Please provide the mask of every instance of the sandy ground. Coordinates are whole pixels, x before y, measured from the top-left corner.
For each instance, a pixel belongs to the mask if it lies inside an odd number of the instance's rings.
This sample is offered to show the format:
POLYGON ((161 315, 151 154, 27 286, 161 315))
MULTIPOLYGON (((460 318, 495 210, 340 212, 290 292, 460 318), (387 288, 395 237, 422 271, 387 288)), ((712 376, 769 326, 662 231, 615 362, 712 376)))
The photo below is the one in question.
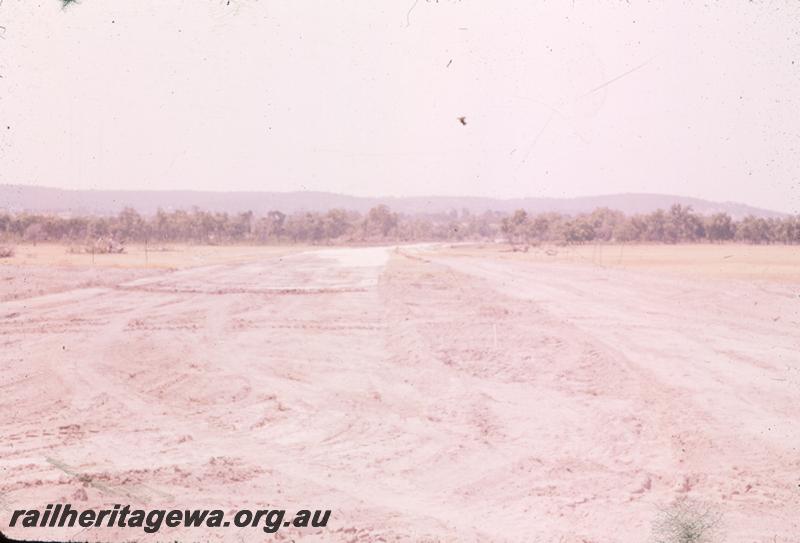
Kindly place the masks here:
POLYGON ((153 269, 170 270, 207 265, 245 263, 253 260, 308 251, 309 247, 299 245, 289 246, 154 244, 125 244, 123 253, 107 254, 87 254, 85 246, 69 246, 53 243, 40 243, 35 245, 28 244, 14 246, 14 255, 9 258, 0 259, 0 269, 4 266, 20 266, 37 267, 105 270, 122 269, 132 270, 153 269))
MULTIPOLYGON (((800 534, 800 286, 785 276, 745 280, 503 255, 492 249, 352 248, 265 255, 178 270, 119 270, 87 284, 82 276, 97 269, 50 267, 50 276, 32 264, 0 267, 0 436, 0 527, 6 527, 9 510, 66 500, 81 508, 127 503, 140 507, 315 508, 334 510, 326 530, 280 531, 273 539, 304 541, 508 541, 592 543, 645 541, 658 507, 681 495, 712 502, 724 513, 729 542, 798 542, 800 534), (47 285, 18 291, 22 282, 47 285)), ((264 541, 261 530, 232 528, 215 531, 166 529, 154 535, 104 529, 12 531, 13 536, 107 540, 118 536, 146 541, 215 539, 264 541)))

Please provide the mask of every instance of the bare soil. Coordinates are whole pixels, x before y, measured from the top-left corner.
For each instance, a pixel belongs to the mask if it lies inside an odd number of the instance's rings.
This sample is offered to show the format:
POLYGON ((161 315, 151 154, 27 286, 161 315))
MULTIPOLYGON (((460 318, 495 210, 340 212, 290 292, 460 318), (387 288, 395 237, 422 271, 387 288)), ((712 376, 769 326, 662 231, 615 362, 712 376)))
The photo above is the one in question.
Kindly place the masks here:
MULTIPOLYGON (((659 507, 683 495, 715 503, 723 512, 729 542, 797 542, 800 525, 800 288, 789 271, 755 278, 747 272, 695 273, 690 268, 566 261, 546 253, 507 254, 496 247, 405 247, 328 249, 255 254, 178 269, 92 267, 19 263, 0 266, 0 517, 7 523, 8 510, 64 501, 83 507, 107 507, 119 502, 147 508, 219 507, 232 511, 241 508, 334 509, 329 526, 321 530, 282 530, 271 538, 288 541, 531 541, 573 543, 642 542, 659 507)), ((228 528, 215 531, 165 529, 148 540, 265 540, 261 530, 228 528)), ((132 539, 142 533, 100 529, 36 531, 35 538, 132 539)), ((32 537, 19 529, 10 535, 32 537)))

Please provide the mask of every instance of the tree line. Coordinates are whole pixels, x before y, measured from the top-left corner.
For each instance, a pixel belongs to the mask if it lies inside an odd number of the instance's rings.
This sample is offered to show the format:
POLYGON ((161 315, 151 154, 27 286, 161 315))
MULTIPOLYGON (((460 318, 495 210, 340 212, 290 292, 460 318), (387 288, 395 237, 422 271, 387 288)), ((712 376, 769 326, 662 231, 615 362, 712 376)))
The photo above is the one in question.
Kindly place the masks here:
POLYGON ((590 213, 581 214, 573 217, 550 213, 530 215, 523 210, 518 210, 509 216, 503 218, 501 228, 505 238, 513 245, 534 245, 547 242, 566 244, 577 244, 593 242, 645 242, 673 244, 677 243, 720 242, 735 241, 754 244, 800 244, 800 215, 788 216, 780 218, 766 218, 749 215, 738 221, 723 212, 705 216, 695 213, 691 207, 675 204, 668 210, 659 209, 651 213, 628 216, 621 212, 605 208, 599 208, 590 213))
POLYGON ((209 244, 240 243, 274 244, 285 243, 326 244, 372 242, 505 240, 516 248, 546 243, 575 244, 614 242, 632 243, 637 242, 671 243, 735 241, 758 244, 800 244, 800 215, 772 218, 749 216, 737 221, 725 212, 708 216, 698 215, 689 206, 674 205, 668 210, 659 210, 645 214, 628 215, 605 207, 573 216, 555 213, 530 214, 523 209, 510 213, 491 212, 474 214, 466 210, 435 214, 399 214, 380 204, 364 214, 342 209, 333 209, 326 212, 302 212, 287 214, 277 210, 258 216, 251 212, 233 214, 195 210, 159 211, 151 216, 144 216, 129 207, 114 216, 90 216, 68 217, 44 214, 0 213, 0 239, 6 242, 45 242, 94 243, 97 239, 113 240, 117 243, 178 242, 209 244))

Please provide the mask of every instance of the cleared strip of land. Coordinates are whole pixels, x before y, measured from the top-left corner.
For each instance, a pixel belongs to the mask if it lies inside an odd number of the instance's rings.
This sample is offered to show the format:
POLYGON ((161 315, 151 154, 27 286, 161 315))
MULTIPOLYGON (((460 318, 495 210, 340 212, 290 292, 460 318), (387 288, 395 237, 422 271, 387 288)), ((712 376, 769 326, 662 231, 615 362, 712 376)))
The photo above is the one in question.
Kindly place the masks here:
MULTIPOLYGON (((641 542, 659 505, 683 494, 715 503, 725 514, 730 542, 792 542, 798 531, 800 448, 800 300, 796 247, 707 246, 551 248, 513 254, 497 246, 358 248, 240 253, 224 247, 213 258, 168 268, 16 262, 0 264, 0 413, 0 491, 5 509, 35 507, 61 500, 97 507, 120 502, 166 507, 310 507, 334 509, 329 527, 318 533, 287 531, 284 536, 323 541, 484 541, 641 542), (82 274, 96 274, 97 283, 85 283, 82 274)), ((231 538, 236 529, 222 532, 159 533, 177 539, 231 538)), ((97 541, 132 534, 90 529, 79 537, 97 541)), ((73 534, 36 532, 36 537, 65 537, 73 534)))

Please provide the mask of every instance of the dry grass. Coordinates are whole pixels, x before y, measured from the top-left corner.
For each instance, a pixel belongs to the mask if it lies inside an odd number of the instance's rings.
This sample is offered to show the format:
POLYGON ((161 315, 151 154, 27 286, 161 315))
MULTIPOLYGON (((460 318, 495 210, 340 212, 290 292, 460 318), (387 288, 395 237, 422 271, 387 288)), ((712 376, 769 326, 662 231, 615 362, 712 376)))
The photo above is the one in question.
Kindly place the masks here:
MULTIPOLYGON (((800 246, 760 246, 736 244, 714 245, 594 245, 559 247, 553 246, 531 248, 528 252, 511 252, 507 244, 484 244, 480 245, 457 245, 436 250, 444 254, 505 259, 543 263, 561 263, 638 270, 648 270, 701 278, 754 279, 787 282, 800 282, 800 246)), ((0 260, 0 265, 41 266, 177 269, 206 265, 243 262, 259 258, 292 254, 310 249, 304 246, 247 246, 243 245, 217 246, 174 244, 157 247, 150 246, 146 256, 143 245, 127 245, 123 254, 70 253, 68 245, 56 244, 18 244, 13 254, 0 260)))
POLYGON ((178 269, 198 266, 242 262, 262 257, 269 257, 295 253, 309 248, 300 246, 230 246, 168 245, 157 247, 150 246, 146 254, 143 245, 126 245, 124 254, 94 254, 83 252, 70 252, 67 245, 57 244, 17 245, 14 255, 3 260, 1 265, 33 266, 86 267, 178 269))
POLYGON ((528 252, 511 252, 507 244, 486 244, 484 245, 454 246, 447 250, 448 254, 468 256, 483 256, 541 263, 561 263, 638 270, 648 270, 701 278, 718 278, 748 280, 765 280, 785 282, 800 282, 800 246, 788 246, 782 245, 764 246, 737 244, 714 245, 710 244, 662 245, 592 245, 559 247, 553 246, 531 248, 528 252))

